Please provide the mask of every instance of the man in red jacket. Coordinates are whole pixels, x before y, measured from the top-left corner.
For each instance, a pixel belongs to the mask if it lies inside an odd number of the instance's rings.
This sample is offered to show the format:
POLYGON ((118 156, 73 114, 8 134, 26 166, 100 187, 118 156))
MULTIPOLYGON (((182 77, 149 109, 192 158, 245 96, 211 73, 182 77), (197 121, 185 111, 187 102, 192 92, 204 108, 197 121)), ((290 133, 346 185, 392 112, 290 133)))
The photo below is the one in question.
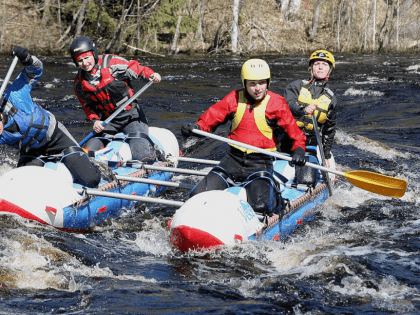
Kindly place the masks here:
POLYGON ((156 158, 153 144, 148 136, 148 126, 146 116, 139 104, 135 101, 129 105, 104 127, 102 123, 108 117, 122 104, 128 100, 134 93, 130 86, 130 81, 142 77, 155 82, 161 82, 161 76, 149 68, 141 65, 135 60, 128 61, 120 56, 112 55, 98 55, 97 49, 94 42, 86 37, 81 37, 74 40, 69 48, 74 64, 80 68, 74 82, 74 90, 89 120, 93 122, 93 129, 98 135, 88 140, 84 146, 86 150, 97 151, 106 144, 105 135, 113 135, 121 131, 128 136, 133 159, 152 164, 156 158))
MULTIPOLYGON (((304 154, 306 137, 298 127, 290 110, 284 98, 268 90, 271 78, 269 66, 263 59, 250 59, 243 64, 241 75, 244 88, 233 91, 220 101, 209 108, 199 119, 195 124, 187 123, 182 126, 181 131, 184 136, 190 136, 195 128, 208 132, 213 131, 220 125, 230 120, 231 126, 228 138, 234 140, 271 151, 275 151, 278 143, 277 137, 273 135, 276 130, 286 132, 293 141, 293 153, 291 163, 301 166, 305 164, 304 154)), ((231 182, 242 182, 247 191, 248 202, 256 212, 270 214, 277 209, 281 209, 281 199, 280 192, 273 178, 273 157, 234 145, 230 145, 230 153, 191 191, 191 197, 201 192, 212 190, 222 190, 230 186, 231 182)))

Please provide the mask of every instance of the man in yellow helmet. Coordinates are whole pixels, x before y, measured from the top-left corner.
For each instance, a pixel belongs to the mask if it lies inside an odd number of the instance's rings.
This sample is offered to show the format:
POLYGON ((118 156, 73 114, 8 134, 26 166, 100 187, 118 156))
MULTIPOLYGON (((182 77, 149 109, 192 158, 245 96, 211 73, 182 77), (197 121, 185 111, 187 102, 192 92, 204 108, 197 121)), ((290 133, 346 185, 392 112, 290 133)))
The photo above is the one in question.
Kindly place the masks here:
MULTIPOLYGON (((296 124, 294 118, 283 97, 268 90, 271 76, 269 66, 263 59, 250 59, 243 64, 241 76, 244 88, 232 91, 219 102, 211 106, 199 119, 195 124, 187 123, 182 126, 181 131, 184 136, 192 136, 192 129, 197 128, 207 132, 214 131, 219 125, 231 120, 231 126, 228 138, 247 144, 275 152, 278 139, 273 134, 275 130, 280 129, 284 130, 293 142, 292 149, 293 153, 291 164, 304 165, 305 142, 306 138, 296 124)), ((212 190, 222 190, 230 186, 231 182, 243 182, 246 189, 248 201, 256 212, 270 214, 277 209, 281 209, 281 198, 280 193, 273 179, 273 157, 238 146, 230 145, 230 150, 228 154, 191 192, 191 197, 201 192, 212 190)))
MULTIPOLYGON (((316 116, 318 126, 321 130, 322 142, 326 159, 331 158, 331 151, 332 145, 336 131, 337 109, 338 100, 329 87, 328 80, 335 66, 335 60, 333 55, 329 52, 325 50, 317 50, 311 54, 309 61, 309 70, 312 77, 308 80, 296 80, 289 84, 285 89, 284 96, 295 118, 298 125, 307 137, 306 145, 317 145, 316 136, 313 127, 311 114, 316 116)), ((281 150, 286 153, 292 144, 285 138, 281 143, 281 150)))

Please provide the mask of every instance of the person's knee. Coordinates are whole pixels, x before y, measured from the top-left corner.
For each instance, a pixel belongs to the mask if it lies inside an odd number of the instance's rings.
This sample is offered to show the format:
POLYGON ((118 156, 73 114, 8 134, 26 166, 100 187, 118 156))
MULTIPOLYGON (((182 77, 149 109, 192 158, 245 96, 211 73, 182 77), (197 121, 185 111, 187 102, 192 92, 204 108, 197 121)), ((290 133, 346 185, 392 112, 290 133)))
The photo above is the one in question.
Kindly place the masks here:
POLYGON ((76 182, 84 186, 91 187, 97 187, 100 182, 101 178, 101 173, 99 169, 93 164, 85 153, 78 152, 69 155, 63 158, 62 161, 67 167, 70 171, 74 177, 76 182))
POLYGON ((129 143, 132 155, 132 159, 140 161, 144 163, 152 163, 156 161, 156 153, 154 148, 148 140, 144 139, 132 139, 127 143, 129 143))
POLYGON ((44 166, 44 162, 41 160, 37 158, 26 156, 20 158, 17 164, 17 167, 30 166, 44 166))
POLYGON ((97 151, 103 148, 104 146, 104 144, 100 139, 96 138, 92 138, 88 140, 83 147, 83 148, 87 149, 91 151, 97 151))
POLYGON ((282 207, 281 195, 279 191, 273 186, 274 183, 267 179, 258 179, 246 186, 248 202, 251 206, 255 212, 262 213, 266 215, 271 215, 282 207))
POLYGON ((190 197, 206 191, 219 190, 223 190, 229 187, 229 186, 225 178, 221 177, 219 174, 211 172, 202 179, 190 193, 190 197))

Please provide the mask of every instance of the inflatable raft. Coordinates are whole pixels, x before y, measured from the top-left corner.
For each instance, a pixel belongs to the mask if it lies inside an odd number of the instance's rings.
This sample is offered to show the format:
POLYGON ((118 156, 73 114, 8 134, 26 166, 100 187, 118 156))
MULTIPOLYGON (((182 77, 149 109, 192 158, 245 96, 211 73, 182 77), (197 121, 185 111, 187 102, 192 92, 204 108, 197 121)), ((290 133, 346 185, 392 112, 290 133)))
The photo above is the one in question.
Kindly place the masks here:
MULTIPOLYGON (((299 226, 311 220, 314 216, 317 210, 330 195, 326 180, 321 171, 307 168, 304 172, 298 171, 285 160, 275 160, 274 165, 274 174, 280 188, 283 200, 283 209, 270 217, 265 217, 261 214, 255 213, 251 206, 247 203, 246 190, 242 187, 231 187, 221 191, 210 191, 197 194, 186 202, 175 214, 173 218, 169 223, 170 229, 170 242, 181 251, 217 249, 223 246, 231 246, 250 241, 273 240, 284 240, 299 226), (312 178, 308 181, 301 177, 305 173, 312 178)), ((310 163, 319 164, 320 156, 316 147, 307 147, 307 155, 310 163)), ((337 169, 333 156, 330 161, 330 169, 337 169)), ((329 179, 332 186, 337 176, 329 174, 329 179)))
POLYGON ((176 167, 179 154, 179 149, 176 137, 168 130, 160 128, 149 127, 149 136, 160 151, 160 161, 152 165, 142 165, 131 160, 131 151, 122 134, 117 135, 105 148, 95 153, 95 159, 108 170, 111 176, 102 179, 97 189, 86 189, 80 185, 73 183, 73 177, 64 164, 48 162, 45 167, 27 166, 14 169, 0 177, 0 214, 15 215, 57 228, 65 231, 82 232, 110 219, 117 217, 130 208, 143 197, 153 196, 165 187, 157 184, 150 184, 150 181, 167 181, 171 179, 173 173, 168 169, 176 167), (149 180, 149 182, 136 182, 143 179, 149 180))

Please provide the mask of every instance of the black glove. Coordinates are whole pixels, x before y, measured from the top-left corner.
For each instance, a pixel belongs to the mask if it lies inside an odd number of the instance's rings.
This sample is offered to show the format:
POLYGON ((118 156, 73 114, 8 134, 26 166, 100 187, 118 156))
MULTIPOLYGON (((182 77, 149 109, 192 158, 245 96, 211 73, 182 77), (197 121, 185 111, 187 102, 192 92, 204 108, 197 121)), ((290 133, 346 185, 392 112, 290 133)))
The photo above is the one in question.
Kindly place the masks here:
POLYGON ((325 159, 330 159, 332 156, 331 151, 327 150, 325 150, 324 153, 325 159))
POLYGON ((293 153, 291 162, 290 163, 290 164, 300 166, 304 166, 306 162, 305 157, 305 152, 303 148, 299 147, 297 147, 293 153))
POLYGON ((192 130, 195 129, 201 130, 200 126, 196 124, 188 123, 184 123, 181 128, 181 132, 183 136, 188 137, 189 137, 194 134, 193 133, 192 130))
POLYGON ((32 58, 28 50, 24 48, 19 46, 15 46, 12 51, 11 54, 13 57, 17 56, 20 62, 25 66, 32 64, 32 58))

